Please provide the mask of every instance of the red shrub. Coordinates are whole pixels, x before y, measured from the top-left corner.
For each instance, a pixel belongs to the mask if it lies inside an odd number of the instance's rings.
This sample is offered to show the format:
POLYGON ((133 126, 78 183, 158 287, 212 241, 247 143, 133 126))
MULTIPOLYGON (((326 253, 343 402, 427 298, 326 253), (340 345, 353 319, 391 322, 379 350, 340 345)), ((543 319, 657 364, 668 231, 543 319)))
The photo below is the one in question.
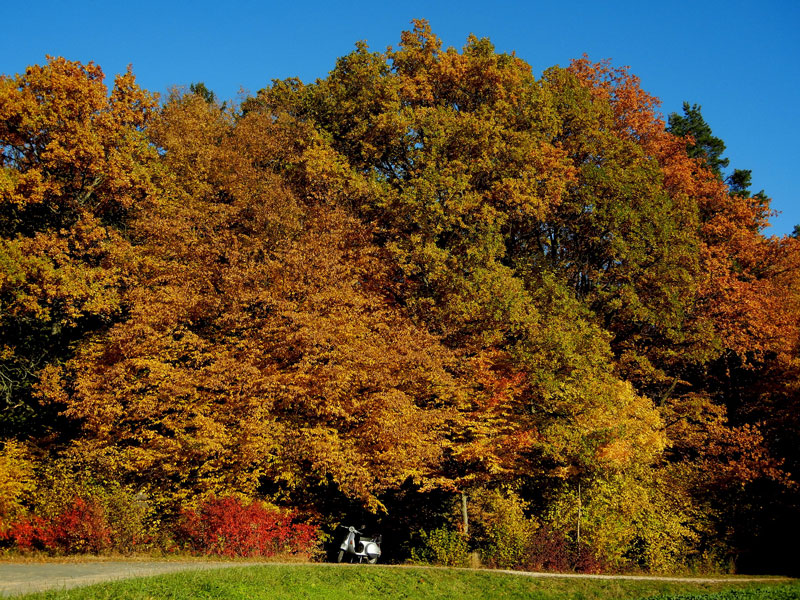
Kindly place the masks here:
POLYGON ((45 540, 45 532, 47 525, 45 521, 37 516, 30 519, 26 519, 13 523, 10 528, 8 533, 8 537, 13 540, 18 549, 23 551, 44 550, 48 549, 48 545, 45 540))
POLYGON ((78 497, 73 504, 53 521, 52 526, 53 541, 57 549, 67 553, 80 553, 91 552, 98 553, 108 548, 111 543, 111 532, 107 522, 103 508, 98 504, 92 501, 88 502, 78 497))
POLYGON ((534 533, 530 541, 530 551, 526 565, 520 565, 527 570, 565 572, 571 570, 572 554, 568 540, 563 534, 546 524, 542 524, 534 533))
POLYGON ((3 519, 0 515, 0 546, 11 539, 11 526, 7 519, 3 519))
POLYGON ((597 574, 603 573, 606 574, 615 572, 616 570, 611 563, 598 553, 591 548, 587 547, 581 553, 576 562, 575 570, 582 573, 597 574))
POLYGON ((313 526, 293 522, 294 515, 267 509, 257 501, 246 505, 234 498, 229 497, 220 499, 212 498, 204 503, 198 511, 184 512, 177 533, 192 551, 208 555, 212 554, 228 556, 272 556, 279 553, 309 553, 317 542, 317 529, 313 526))
POLYGON ((45 550, 52 552, 75 553, 98 553, 108 548, 111 542, 111 534, 102 507, 94 502, 78 498, 58 516, 48 521, 36 516, 13 523, 8 534, 22 551, 45 550))

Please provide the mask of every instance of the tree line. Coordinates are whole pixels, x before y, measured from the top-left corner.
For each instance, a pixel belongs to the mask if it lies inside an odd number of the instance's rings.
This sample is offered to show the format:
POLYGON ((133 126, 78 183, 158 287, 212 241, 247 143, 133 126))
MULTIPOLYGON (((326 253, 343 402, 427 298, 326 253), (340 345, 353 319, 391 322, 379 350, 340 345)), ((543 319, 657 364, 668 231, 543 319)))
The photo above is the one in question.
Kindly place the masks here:
POLYGON ((100 67, 56 58, 0 80, 0 429, 0 527, 31 512, 53 511, 77 490, 121 490, 147 502, 154 522, 215 496, 260 500, 301 512, 324 527, 353 514, 393 533, 411 553, 414 531, 455 530, 468 546, 486 544, 512 520, 610 568, 791 570, 790 558, 779 554, 781 538, 799 533, 797 470, 800 466, 798 408, 798 240, 765 235, 771 213, 767 195, 751 192, 749 170, 724 176, 723 142, 714 137, 695 104, 664 121, 657 102, 628 70, 583 58, 536 76, 520 57, 497 53, 489 40, 470 37, 462 49, 445 48, 422 20, 393 48, 378 53, 360 42, 323 80, 276 80, 238 106, 222 105, 202 83, 159 100, 138 86, 130 69, 107 90, 100 67))

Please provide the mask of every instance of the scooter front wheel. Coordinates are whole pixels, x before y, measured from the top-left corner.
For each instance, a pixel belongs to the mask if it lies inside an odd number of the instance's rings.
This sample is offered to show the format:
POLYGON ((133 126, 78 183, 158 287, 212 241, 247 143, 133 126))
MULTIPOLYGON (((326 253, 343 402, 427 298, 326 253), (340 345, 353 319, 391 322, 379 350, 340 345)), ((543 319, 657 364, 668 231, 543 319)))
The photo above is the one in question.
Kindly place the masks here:
POLYGON ((344 550, 340 550, 337 557, 337 563, 341 563, 343 561, 344 553, 345 553, 344 550))

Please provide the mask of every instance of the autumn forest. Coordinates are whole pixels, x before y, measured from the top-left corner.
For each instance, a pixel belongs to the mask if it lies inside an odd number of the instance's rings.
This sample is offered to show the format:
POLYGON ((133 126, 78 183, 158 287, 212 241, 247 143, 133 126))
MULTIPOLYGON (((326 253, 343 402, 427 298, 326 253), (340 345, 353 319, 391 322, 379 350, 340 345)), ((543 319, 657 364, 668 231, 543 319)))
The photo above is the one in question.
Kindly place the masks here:
POLYGON ((768 195, 751 191, 748 170, 725 171, 724 147, 693 103, 663 118, 660 105, 627 69, 583 58, 535 76, 521 57, 497 53, 488 39, 469 38, 462 49, 447 49, 421 20, 382 53, 359 43, 323 80, 276 80, 238 104, 222 103, 202 82, 160 98, 138 86, 131 70, 108 83, 100 67, 56 58, 0 80, 0 552, 186 550, 187 515, 200 515, 217 500, 290 517, 324 549, 338 524, 362 524, 384 534, 386 560, 414 559, 457 564, 464 552, 479 552, 485 564, 508 567, 665 572, 792 572, 798 565, 780 549, 800 538, 800 240, 765 234, 771 214, 768 195), (69 536, 68 518, 81 514, 100 528, 69 536))

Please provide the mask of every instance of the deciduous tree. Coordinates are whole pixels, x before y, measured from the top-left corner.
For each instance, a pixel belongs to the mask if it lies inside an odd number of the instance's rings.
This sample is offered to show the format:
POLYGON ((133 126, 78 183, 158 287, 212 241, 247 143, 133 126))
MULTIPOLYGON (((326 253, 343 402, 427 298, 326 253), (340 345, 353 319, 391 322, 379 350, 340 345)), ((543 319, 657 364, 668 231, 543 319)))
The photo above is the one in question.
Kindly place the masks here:
POLYGON ((45 66, 30 66, 23 75, 0 77, 0 300, 3 308, 0 318, 0 384, 2 388, 3 432, 9 434, 44 425, 40 408, 31 400, 30 390, 43 366, 69 357, 76 343, 88 333, 108 325, 121 315, 123 290, 129 283, 130 244, 120 229, 126 223, 130 212, 151 192, 150 169, 155 153, 142 132, 156 102, 136 85, 131 71, 117 77, 110 95, 103 81, 103 73, 98 66, 51 58, 45 66))

